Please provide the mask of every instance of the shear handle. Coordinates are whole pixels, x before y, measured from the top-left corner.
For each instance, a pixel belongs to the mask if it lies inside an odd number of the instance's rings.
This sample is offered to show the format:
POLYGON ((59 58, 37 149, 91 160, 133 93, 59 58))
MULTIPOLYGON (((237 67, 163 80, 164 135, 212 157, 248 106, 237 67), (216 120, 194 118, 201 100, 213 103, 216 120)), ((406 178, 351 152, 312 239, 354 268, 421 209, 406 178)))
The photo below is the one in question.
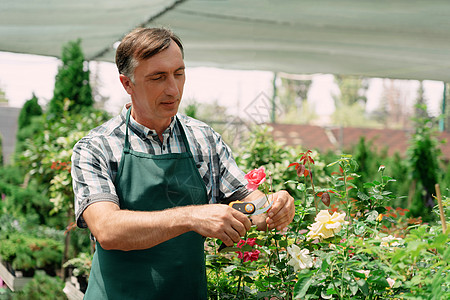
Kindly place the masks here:
POLYGON ((256 209, 255 205, 253 203, 247 202, 238 201, 234 201, 230 203, 229 206, 245 214, 247 214, 249 215, 254 213, 256 209))

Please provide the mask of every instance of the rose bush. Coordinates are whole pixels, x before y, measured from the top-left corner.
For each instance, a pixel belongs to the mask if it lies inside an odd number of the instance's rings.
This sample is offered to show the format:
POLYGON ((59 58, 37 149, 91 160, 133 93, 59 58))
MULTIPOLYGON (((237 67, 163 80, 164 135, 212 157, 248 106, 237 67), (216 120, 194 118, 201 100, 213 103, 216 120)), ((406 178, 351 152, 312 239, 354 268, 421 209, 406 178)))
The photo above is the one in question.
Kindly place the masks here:
MULTIPOLYGON (((314 154, 308 151, 300 154, 301 163, 291 163, 290 167, 295 166, 297 180, 286 180, 286 185, 294 185, 303 195, 296 199, 296 214, 287 231, 281 232, 274 230, 267 232, 259 232, 253 227, 244 239, 224 253, 216 253, 218 242, 209 240, 212 249, 207 256, 210 299, 377 299, 413 297, 417 299, 447 299, 450 295, 450 268, 448 263, 450 256, 449 232, 439 234, 438 230, 425 229, 413 219, 403 219, 407 211, 403 209, 392 209, 388 204, 397 197, 386 188, 396 180, 384 174, 385 166, 379 168, 379 179, 363 184, 366 188, 362 190, 352 183, 359 175, 353 172, 358 167, 350 155, 344 155, 335 162, 328 165, 329 169, 338 167, 325 182, 329 185, 315 186, 314 163, 320 161, 319 156, 309 161, 308 156, 314 154), (411 224, 419 229, 411 229, 407 224, 411 224), (420 229, 423 237, 414 232, 420 229), (301 166, 308 165, 307 171, 301 166)), ((261 190, 266 193, 270 180, 255 176, 261 190)))

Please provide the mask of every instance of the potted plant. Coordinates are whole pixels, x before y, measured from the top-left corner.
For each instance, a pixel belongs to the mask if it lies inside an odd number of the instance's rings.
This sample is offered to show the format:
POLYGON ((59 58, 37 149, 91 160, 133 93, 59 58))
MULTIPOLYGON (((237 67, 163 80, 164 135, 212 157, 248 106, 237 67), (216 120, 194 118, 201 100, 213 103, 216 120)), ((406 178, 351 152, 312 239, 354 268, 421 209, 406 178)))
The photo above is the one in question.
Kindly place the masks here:
POLYGON ((92 259, 92 255, 85 253, 80 253, 78 256, 67 261, 63 266, 69 269, 69 274, 76 278, 79 286, 79 290, 83 293, 86 291, 90 272, 91 268, 92 259))
POLYGON ((56 239, 48 237, 40 236, 31 232, 22 232, 18 226, 15 230, 9 230, 1 232, 0 237, 2 241, 0 244, 0 276, 12 290, 20 290, 34 275, 36 270, 41 270, 50 276, 55 276, 57 271, 60 267, 63 250, 63 242, 56 239))

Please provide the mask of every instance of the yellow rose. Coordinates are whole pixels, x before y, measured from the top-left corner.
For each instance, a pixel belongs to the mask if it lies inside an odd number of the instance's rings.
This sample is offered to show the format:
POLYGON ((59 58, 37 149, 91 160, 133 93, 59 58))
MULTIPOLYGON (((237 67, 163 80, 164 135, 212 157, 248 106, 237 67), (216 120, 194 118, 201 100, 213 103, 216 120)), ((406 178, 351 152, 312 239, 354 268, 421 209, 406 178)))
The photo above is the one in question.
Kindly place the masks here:
POLYGON ((310 231, 307 235, 307 239, 324 239, 332 237, 342 229, 342 225, 349 223, 345 221, 346 214, 342 213, 334 212, 332 216, 327 210, 321 210, 317 215, 315 219, 315 223, 307 227, 310 231))

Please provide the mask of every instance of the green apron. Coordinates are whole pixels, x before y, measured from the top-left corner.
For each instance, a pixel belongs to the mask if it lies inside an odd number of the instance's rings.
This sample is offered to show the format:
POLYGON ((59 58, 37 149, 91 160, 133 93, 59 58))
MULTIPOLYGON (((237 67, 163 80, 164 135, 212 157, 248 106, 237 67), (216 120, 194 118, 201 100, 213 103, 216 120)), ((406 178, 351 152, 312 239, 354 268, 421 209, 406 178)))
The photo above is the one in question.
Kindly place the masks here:
MULTIPOLYGON (((103 250, 97 241, 92 264, 88 288, 84 298, 90 300, 113 299, 123 300, 134 299, 207 299, 207 287, 204 254, 204 238, 200 235, 191 231, 148 249, 128 251, 112 250, 103 250)), ((115 183, 121 209, 140 211, 158 211, 179 206, 202 204, 207 204, 206 188, 193 159, 185 133, 180 122, 176 120, 187 152, 156 155, 132 151, 128 138, 128 127, 131 107, 127 112, 125 144, 115 183)))

